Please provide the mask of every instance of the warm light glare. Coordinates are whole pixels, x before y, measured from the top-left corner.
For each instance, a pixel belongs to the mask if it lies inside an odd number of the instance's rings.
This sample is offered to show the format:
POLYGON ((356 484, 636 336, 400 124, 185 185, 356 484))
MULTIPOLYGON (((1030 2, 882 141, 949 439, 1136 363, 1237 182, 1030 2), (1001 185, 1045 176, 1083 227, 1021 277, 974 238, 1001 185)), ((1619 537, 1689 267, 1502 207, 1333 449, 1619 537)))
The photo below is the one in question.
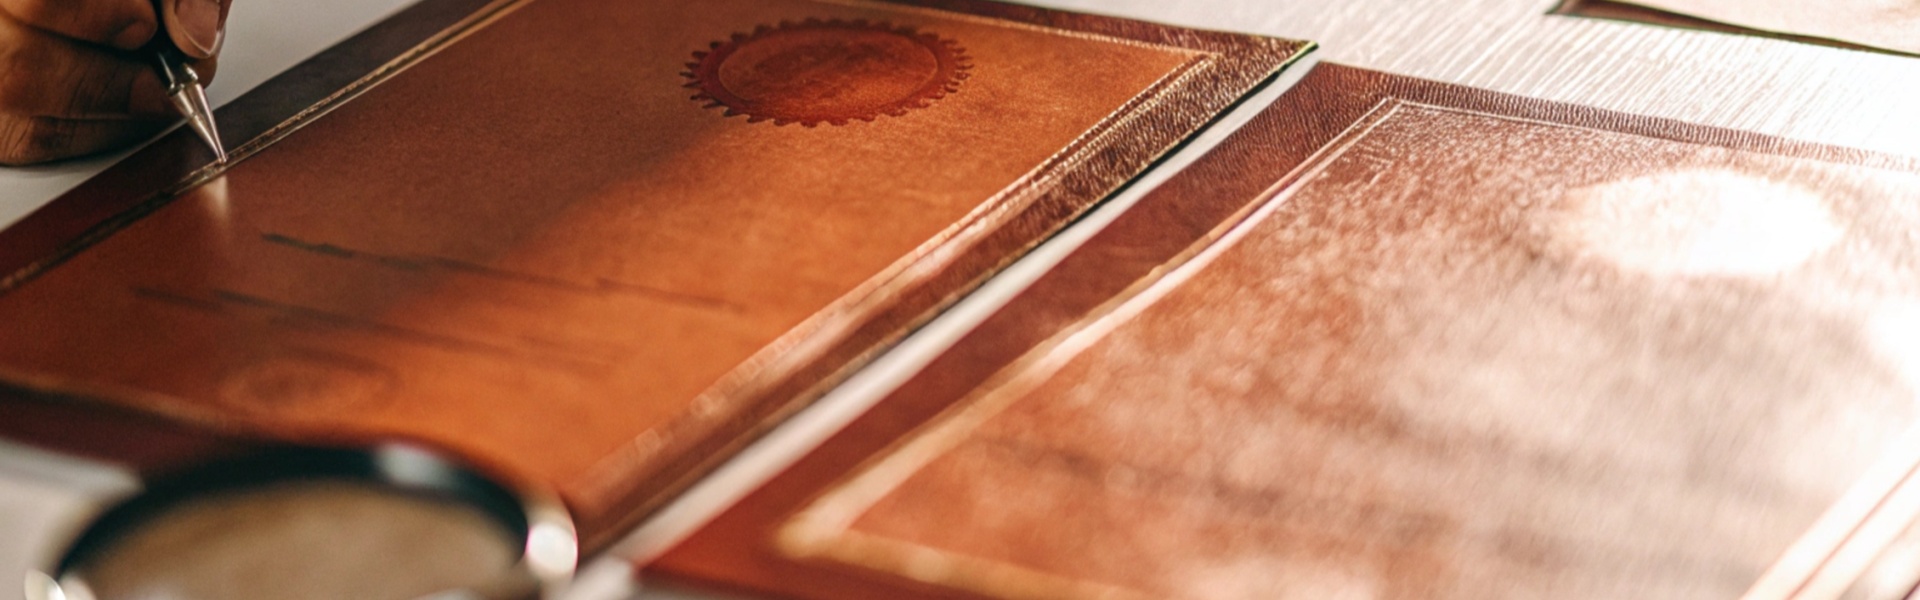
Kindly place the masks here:
POLYGON ((1552 246, 1575 257, 1601 260, 1623 269, 1658 276, 1697 275, 1754 276, 1782 272, 1798 266, 1835 244, 1843 234, 1820 196, 1801 187, 1725 170, 1692 170, 1632 178, 1571 190, 1561 206, 1562 214, 1555 221, 1552 246))
POLYGON ((525 559, 532 569, 540 573, 564 573, 572 570, 577 560, 577 547, 573 533, 565 528, 551 523, 540 523, 531 528, 527 537, 525 559))

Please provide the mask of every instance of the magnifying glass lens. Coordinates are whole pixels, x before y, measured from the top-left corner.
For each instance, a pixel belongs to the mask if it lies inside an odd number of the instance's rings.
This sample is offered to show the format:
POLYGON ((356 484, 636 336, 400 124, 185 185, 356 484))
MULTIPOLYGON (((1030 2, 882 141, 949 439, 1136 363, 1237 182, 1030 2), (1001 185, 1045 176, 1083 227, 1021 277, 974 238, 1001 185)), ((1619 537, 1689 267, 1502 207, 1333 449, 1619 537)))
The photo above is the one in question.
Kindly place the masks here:
POLYGON ((277 598, 348 599, 404 599, 430 597, 441 591, 479 588, 501 579, 519 561, 521 550, 515 535, 485 512, 458 502, 348 481, 306 481, 214 494, 172 507, 129 532, 62 579, 71 598, 76 579, 98 600, 252 600, 277 598))

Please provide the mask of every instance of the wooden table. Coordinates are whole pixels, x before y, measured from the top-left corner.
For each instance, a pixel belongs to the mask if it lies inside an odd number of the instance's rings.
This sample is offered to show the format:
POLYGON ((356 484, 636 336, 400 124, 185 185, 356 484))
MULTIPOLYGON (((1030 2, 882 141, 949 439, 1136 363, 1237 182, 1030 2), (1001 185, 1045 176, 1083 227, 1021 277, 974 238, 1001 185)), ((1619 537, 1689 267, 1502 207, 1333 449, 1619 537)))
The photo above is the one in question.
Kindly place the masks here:
MULTIPOLYGON (((1358 0, 1314 3, 1292 0, 1038 0, 1035 4, 1205 28, 1252 32, 1321 42, 1318 59, 1564 102, 1825 143, 1920 156, 1920 59, 1771 39, 1548 14, 1557 3, 1552 0, 1358 0)), ((748 453, 741 468, 725 471, 641 532, 624 550, 641 553, 668 542, 792 455, 803 451, 812 435, 868 402, 1008 296, 1125 205, 1116 205, 1026 262, 822 403, 821 408, 748 453)), ((230 97, 400 3, 389 0, 362 0, 350 6, 303 7, 298 2, 243 2, 227 52, 230 57, 255 57, 250 69, 229 68, 215 94, 230 97)), ((29 170, 0 171, 0 224, 9 223, 105 165, 111 158, 29 170)), ((24 467, 0 465, 0 506, 13 489, 60 497, 55 503, 76 503, 123 487, 110 474, 49 483, 24 467), (49 488, 68 490, 64 495, 44 493, 49 488)), ((0 551, 0 561, 25 560, 45 551, 14 542, 0 551)), ((9 510, 0 519, 0 533, 30 530, 19 522, 38 516, 9 510)), ((50 465, 55 463, 0 446, 7 463, 50 465)), ((610 563, 600 575, 618 580, 625 572, 610 563)), ((619 596, 621 586, 600 590, 619 596)))

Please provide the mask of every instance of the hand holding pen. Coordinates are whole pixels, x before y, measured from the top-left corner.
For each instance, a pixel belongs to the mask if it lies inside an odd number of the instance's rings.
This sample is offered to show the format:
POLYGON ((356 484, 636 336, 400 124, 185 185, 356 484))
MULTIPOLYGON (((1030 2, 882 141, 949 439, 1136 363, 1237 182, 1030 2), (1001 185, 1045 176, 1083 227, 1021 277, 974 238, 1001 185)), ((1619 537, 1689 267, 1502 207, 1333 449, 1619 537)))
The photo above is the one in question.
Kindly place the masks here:
POLYGON ((157 62, 156 53, 178 52, 174 59, 193 70, 201 83, 212 79, 230 0, 39 0, 0 0, 0 164, 28 164, 91 154, 136 143, 181 120, 181 112, 169 92, 181 89, 170 85, 157 62))

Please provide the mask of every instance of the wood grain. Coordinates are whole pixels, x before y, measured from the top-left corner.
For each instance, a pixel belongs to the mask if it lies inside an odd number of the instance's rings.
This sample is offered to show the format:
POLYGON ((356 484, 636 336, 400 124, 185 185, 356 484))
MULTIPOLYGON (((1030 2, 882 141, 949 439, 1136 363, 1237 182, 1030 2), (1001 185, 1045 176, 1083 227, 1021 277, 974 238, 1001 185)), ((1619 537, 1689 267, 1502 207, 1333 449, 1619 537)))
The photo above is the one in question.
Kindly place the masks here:
POLYGON ((1909 3, 1842 0, 1817 4, 1791 1, 1759 0, 1728 2, 1717 0, 1633 0, 1627 3, 1608 0, 1571 0, 1562 7, 1561 13, 1617 18, 1754 35, 1769 35, 1805 42, 1896 52, 1912 55, 1920 53, 1920 7, 1909 3))
POLYGON ((1324 60, 1554 101, 1819 142, 1920 156, 1920 112, 1912 109, 1912 99, 1920 96, 1920 59, 1841 49, 1765 38, 1551 14, 1558 0, 1366 0, 1339 2, 1244 0, 1193 0, 1173 3, 1150 0, 1043 0, 1038 4, 1213 29, 1259 33, 1320 41, 1324 60))

